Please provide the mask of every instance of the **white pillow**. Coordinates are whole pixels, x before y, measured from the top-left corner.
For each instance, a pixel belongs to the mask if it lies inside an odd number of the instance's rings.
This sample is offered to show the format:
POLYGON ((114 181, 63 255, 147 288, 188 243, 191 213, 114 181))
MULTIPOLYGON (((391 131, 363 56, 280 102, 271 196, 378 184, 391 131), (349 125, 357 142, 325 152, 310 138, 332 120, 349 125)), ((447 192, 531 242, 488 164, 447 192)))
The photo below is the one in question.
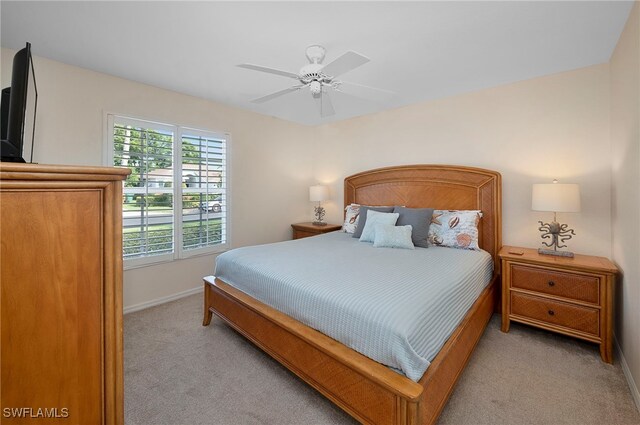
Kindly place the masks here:
POLYGON ((415 249, 412 239, 412 225, 397 226, 391 225, 377 224, 375 228, 375 233, 373 247, 382 247, 408 249, 415 249))
POLYGON ((362 242, 373 242, 375 235, 375 229, 376 225, 380 224, 395 225, 396 222, 399 216, 399 213, 383 213, 371 210, 367 210, 367 219, 361 236, 359 240, 362 242))

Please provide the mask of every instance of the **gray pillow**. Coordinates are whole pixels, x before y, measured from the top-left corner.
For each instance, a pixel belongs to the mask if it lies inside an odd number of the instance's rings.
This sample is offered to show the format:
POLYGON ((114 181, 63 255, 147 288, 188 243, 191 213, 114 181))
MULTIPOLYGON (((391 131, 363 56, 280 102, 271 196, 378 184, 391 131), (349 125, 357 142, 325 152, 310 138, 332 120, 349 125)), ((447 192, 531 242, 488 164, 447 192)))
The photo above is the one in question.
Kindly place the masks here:
POLYGON ((396 206, 393 211, 400 214, 396 223, 397 226, 412 225, 412 241, 415 246, 427 248, 428 246, 428 233, 434 209, 428 208, 409 208, 396 206))
POLYGON ((363 230, 366 223, 367 210, 371 210, 379 212, 387 213, 391 213, 395 210, 393 206, 388 207, 384 206, 378 207, 364 206, 360 206, 359 218, 358 219, 358 224, 352 236, 352 237, 356 238, 360 238, 363 230))

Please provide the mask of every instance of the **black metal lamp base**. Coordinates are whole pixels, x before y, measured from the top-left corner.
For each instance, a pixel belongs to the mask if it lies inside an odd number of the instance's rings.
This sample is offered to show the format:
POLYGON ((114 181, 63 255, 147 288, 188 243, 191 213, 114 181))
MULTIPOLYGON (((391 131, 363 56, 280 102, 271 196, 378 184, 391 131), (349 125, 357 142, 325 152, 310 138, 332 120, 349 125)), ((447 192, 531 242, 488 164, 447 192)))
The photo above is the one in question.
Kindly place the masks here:
POLYGON ((547 249, 539 248, 537 253, 544 255, 549 255, 565 257, 572 258, 574 257, 574 253, 569 251, 560 251, 547 249))
POLYGON ((557 248, 565 248, 566 245, 561 244, 572 238, 575 234, 574 229, 569 229, 567 224, 560 224, 556 221, 555 212, 554 215, 554 221, 550 223, 545 223, 539 221, 540 226, 539 229, 542 233, 543 245, 554 249, 539 248, 537 253, 544 255, 560 256, 570 258, 574 258, 574 253, 569 251, 558 251, 557 248), (551 238, 551 242, 546 242, 544 241, 551 238))
POLYGON ((323 226, 327 225, 327 223, 323 221, 323 219, 325 215, 325 209, 320 205, 319 205, 314 208, 315 212, 315 219, 312 224, 316 226, 323 226))

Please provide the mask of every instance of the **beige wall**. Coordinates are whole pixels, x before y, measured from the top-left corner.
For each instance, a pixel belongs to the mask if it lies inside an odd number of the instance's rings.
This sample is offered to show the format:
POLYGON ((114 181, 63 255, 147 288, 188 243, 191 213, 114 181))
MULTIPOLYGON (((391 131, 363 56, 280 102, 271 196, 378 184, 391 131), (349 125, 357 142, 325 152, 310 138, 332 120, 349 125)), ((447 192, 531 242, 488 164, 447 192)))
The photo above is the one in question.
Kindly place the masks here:
MULTIPOLYGON (((381 166, 416 163, 445 163, 494 168, 503 174, 504 208, 504 243, 535 247, 539 239, 535 224, 537 219, 550 220, 550 214, 530 212, 530 184, 557 177, 562 181, 582 184, 583 213, 560 216, 579 232, 569 245, 575 251, 610 256, 610 183, 608 107, 608 65, 601 65, 411 106, 314 128, 305 127, 196 98, 40 58, 35 57, 40 95, 35 159, 42 162, 74 164, 101 164, 103 148, 103 118, 105 111, 232 133, 232 236, 235 247, 286 239, 289 235, 289 222, 310 219, 310 206, 305 202, 307 185, 316 179, 332 186, 332 200, 327 204, 329 221, 341 222, 342 178, 352 173, 381 166)), ((175 269, 180 281, 167 277, 166 266, 157 266, 129 271, 125 273, 125 305, 130 306, 192 288, 203 274, 212 272, 213 257, 178 261, 175 269)), ((2 48, 2 84, 7 85, 12 52, 2 48)))
POLYGON ((535 248, 541 240, 536 225, 537 220, 551 221, 551 213, 531 212, 531 185, 558 178, 562 182, 580 184, 582 196, 582 212, 575 214, 559 214, 559 220, 576 229, 577 236, 569 242, 570 249, 583 253, 607 256, 611 255, 610 212, 609 80, 608 65, 604 64, 401 108, 319 127, 318 142, 314 168, 316 179, 332 184, 335 199, 328 212, 329 221, 340 222, 343 176, 372 168, 402 164, 431 163, 466 165, 498 170, 503 176, 503 243, 535 248))
MULTIPOLYGON (((310 218, 311 206, 308 202, 308 185, 312 183, 311 160, 312 144, 309 140, 309 128, 284 121, 161 89, 41 58, 35 56, 34 61, 39 92, 39 98, 34 161, 55 164, 102 165, 104 140, 103 121, 105 112, 109 112, 216 131, 230 132, 232 136, 231 155, 231 231, 233 246, 240 246, 284 240, 291 236, 290 223, 310 218)), ((124 298, 125 308, 201 286, 201 276, 213 273, 214 257, 210 255, 171 263, 125 271, 124 298)), ((11 64, 14 51, 2 49, 1 64, 2 87, 10 86, 11 64)))
POLYGON ((616 335, 627 364, 626 373, 632 375, 636 384, 636 388, 632 388, 640 409, 640 397, 637 386, 640 382, 640 4, 636 3, 633 9, 610 62, 611 107, 612 183, 612 251, 613 259, 623 271, 622 278, 618 283, 616 335))

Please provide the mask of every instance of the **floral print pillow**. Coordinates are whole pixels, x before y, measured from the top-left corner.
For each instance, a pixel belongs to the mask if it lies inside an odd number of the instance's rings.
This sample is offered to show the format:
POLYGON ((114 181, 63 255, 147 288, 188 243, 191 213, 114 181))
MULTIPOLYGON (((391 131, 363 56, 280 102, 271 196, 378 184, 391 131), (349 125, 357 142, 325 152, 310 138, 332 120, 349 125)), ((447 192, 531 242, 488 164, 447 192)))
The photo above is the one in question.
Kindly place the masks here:
POLYGON ((464 249, 479 250, 478 239, 478 225, 479 221, 482 216, 482 212, 478 210, 434 210, 428 234, 428 240, 430 245, 464 249))
POLYGON ((360 204, 349 204, 345 209, 346 213, 345 216, 345 220, 343 224, 343 231, 347 233, 353 234, 357 227, 360 210, 360 204))

